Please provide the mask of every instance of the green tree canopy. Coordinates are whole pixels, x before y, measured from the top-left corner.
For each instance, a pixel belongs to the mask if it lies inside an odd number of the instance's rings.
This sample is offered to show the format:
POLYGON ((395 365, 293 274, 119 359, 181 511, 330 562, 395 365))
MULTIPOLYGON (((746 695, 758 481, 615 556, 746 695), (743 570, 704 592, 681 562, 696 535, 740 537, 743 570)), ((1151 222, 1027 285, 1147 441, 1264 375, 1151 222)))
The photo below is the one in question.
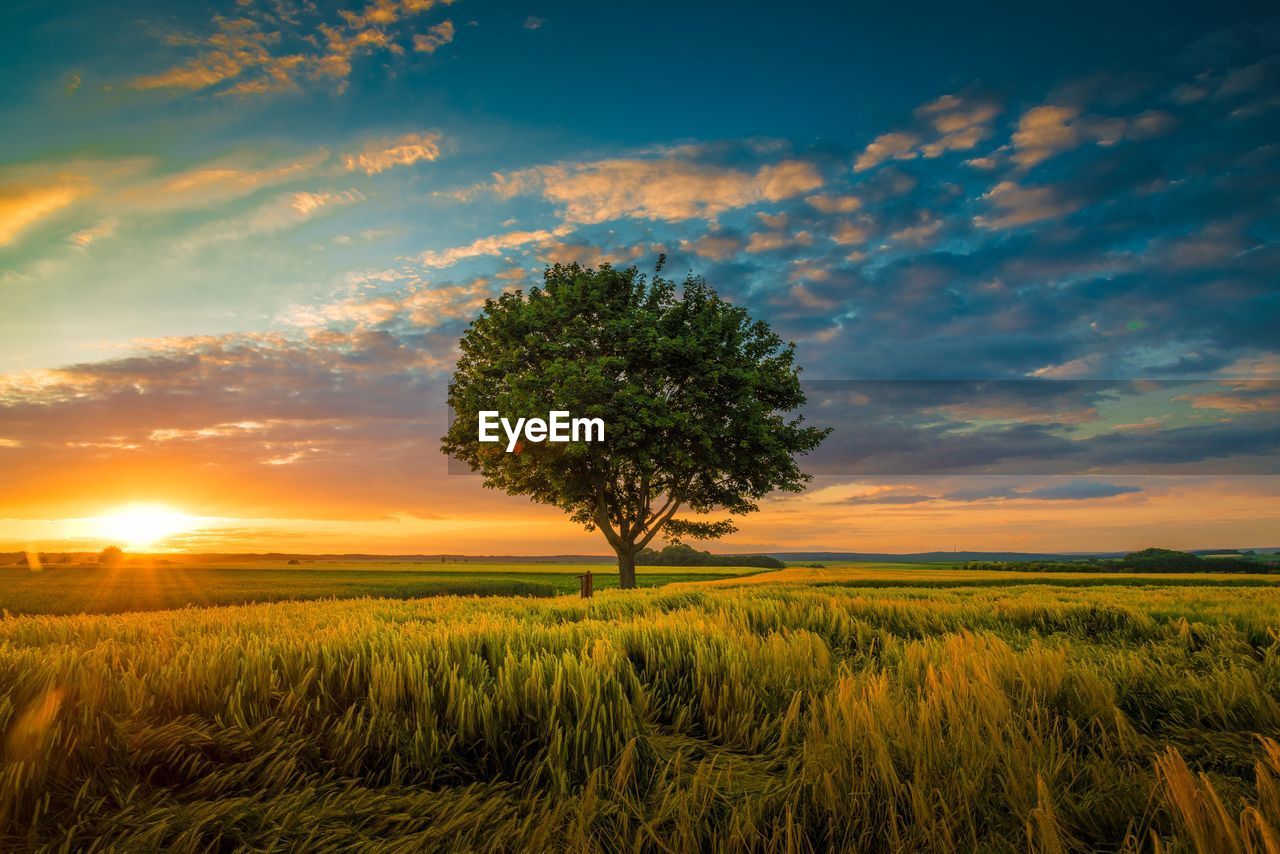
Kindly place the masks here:
POLYGON ((799 491, 810 477, 799 470, 794 457, 815 449, 829 431, 803 425, 803 418, 790 414, 805 402, 792 345, 787 345, 766 324, 720 298, 702 278, 690 276, 680 286, 659 276, 649 280, 635 270, 558 264, 546 270, 544 286, 491 299, 460 340, 461 353, 448 393, 454 419, 441 445, 444 451, 484 476, 486 486, 559 507, 589 530, 599 529, 618 556, 621 586, 634 587, 635 555, 664 530, 672 537, 717 538, 736 530, 730 520, 710 521, 679 517, 678 512, 743 514, 758 510, 756 501, 774 490, 799 491), (601 418, 606 426, 604 442, 530 443, 509 454, 504 445, 478 441, 478 412, 495 409, 507 418, 544 417, 552 410, 567 410, 574 417, 601 418))

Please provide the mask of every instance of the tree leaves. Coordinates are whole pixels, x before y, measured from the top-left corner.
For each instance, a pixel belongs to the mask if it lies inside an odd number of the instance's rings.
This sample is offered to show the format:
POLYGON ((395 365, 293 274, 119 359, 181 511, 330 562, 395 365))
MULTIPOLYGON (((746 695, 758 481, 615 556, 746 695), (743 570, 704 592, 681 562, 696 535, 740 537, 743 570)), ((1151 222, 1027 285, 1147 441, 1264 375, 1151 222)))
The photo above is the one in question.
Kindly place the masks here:
POLYGON ((546 270, 543 287, 509 293, 489 302, 460 339, 461 354, 448 393, 455 416, 441 448, 484 476, 486 486, 559 507, 589 529, 600 527, 618 554, 631 556, 663 530, 705 540, 735 531, 733 523, 676 519, 681 508, 701 515, 721 509, 739 515, 757 510, 757 501, 773 490, 799 491, 808 480, 794 459, 816 447, 830 430, 809 427, 789 414, 805 402, 793 351, 765 323, 725 301, 701 278, 689 276, 678 291, 673 281, 657 277, 649 281, 635 270, 556 265, 546 270), (606 426, 604 443, 526 444, 519 455, 477 441, 477 412, 491 408, 512 419, 565 408, 575 417, 601 417, 606 426))

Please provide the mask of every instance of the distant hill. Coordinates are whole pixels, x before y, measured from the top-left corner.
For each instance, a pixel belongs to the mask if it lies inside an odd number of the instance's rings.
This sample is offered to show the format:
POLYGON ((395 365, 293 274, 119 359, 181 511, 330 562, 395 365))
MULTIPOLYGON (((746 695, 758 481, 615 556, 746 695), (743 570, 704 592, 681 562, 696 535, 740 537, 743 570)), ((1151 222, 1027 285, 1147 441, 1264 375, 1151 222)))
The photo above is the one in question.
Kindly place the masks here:
MULTIPOLYGON (((1127 551, 1066 553, 1045 553, 962 551, 934 551, 928 552, 897 554, 891 553, 832 552, 765 552, 769 556, 786 561, 882 562, 923 563, 985 561, 1018 562, 1057 561, 1072 561, 1123 557, 1127 551)), ((1280 553, 1280 547, 1260 547, 1249 549, 1213 549, 1189 550, 1190 555, 1244 555, 1250 552, 1259 555, 1280 553)))
POLYGON ((788 561, 877 562, 923 563, 977 561, 1002 561, 1085 560, 1096 558, 1121 556, 1124 552, 1104 552, 1071 554, 1063 553, 984 552, 976 551, 934 551, 902 554, 886 553, 837 552, 767 552, 769 556, 788 561))
POLYGON ((1204 555, 1158 548, 1147 548, 1118 557, 1091 560, 1086 563, 1059 559, 1043 561, 974 561, 961 564, 960 569, 991 571, 1046 572, 1077 572, 1084 567, 1090 572, 1148 572, 1163 573, 1174 572, 1197 573, 1273 573, 1280 572, 1280 564, 1273 560, 1274 555, 1227 553, 1216 552, 1204 555))

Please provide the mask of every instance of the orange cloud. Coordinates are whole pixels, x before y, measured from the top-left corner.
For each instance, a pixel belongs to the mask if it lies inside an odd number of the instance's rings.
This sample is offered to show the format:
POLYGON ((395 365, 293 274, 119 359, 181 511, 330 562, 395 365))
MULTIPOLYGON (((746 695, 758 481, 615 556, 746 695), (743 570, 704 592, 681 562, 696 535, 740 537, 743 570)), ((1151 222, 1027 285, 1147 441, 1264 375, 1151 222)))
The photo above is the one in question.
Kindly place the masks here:
POLYGON ((1122 139, 1145 139, 1163 134, 1173 127, 1175 121, 1169 114, 1156 110, 1149 110, 1134 117, 1105 117, 1093 115, 1082 115, 1078 107, 1047 104, 1035 107, 1023 114, 1012 137, 1013 152, 1012 161, 1027 169, 1059 153, 1074 149, 1088 142, 1111 146, 1122 139))
POLYGON ((702 257, 714 260, 725 260, 743 249, 743 243, 739 238, 728 235, 707 234, 693 241, 681 240, 681 248, 702 257))
POLYGON ((859 172, 867 170, 889 160, 907 160, 917 157, 915 149, 921 140, 917 135, 903 132, 891 132, 879 136, 865 148, 855 161, 854 170, 859 172))
POLYGON ((464 259, 482 256, 501 255, 504 251, 532 244, 542 244, 571 233, 572 229, 566 225, 551 230, 517 231, 480 238, 467 245, 436 251, 427 251, 420 256, 421 261, 426 267, 441 268, 448 267, 464 259))
POLYGON ((88 180, 76 175, 54 176, 48 183, 35 184, 27 183, 13 183, 0 186, 0 246, 14 243, 21 232, 67 207, 91 190, 88 180))
POLYGON ((414 49, 419 52, 432 53, 440 47, 451 42, 454 38, 455 30, 452 21, 447 20, 434 26, 425 34, 417 34, 413 38, 414 49))
POLYGON ((812 244, 812 237, 808 232, 800 231, 792 235, 776 231, 769 232, 756 232, 751 235, 745 250, 752 253, 771 251, 799 246, 807 246, 812 244))
POLYGON ((978 217, 975 224, 992 229, 1005 229, 1053 218, 1060 217, 1079 209, 1081 202, 1062 197, 1052 186, 1025 187, 1012 181, 1001 181, 982 197, 1001 211, 995 218, 978 217))
POLYGON ((841 196, 827 195, 812 195, 805 198, 806 202, 822 213, 850 213, 860 209, 862 205, 861 200, 854 196, 848 195, 841 196))
POLYGON ((343 156, 343 165, 349 171, 361 170, 370 175, 377 174, 397 166, 409 166, 421 161, 434 161, 440 156, 439 133, 425 132, 408 133, 396 138, 371 141, 359 152, 343 156))
POLYGON ((870 228, 865 224, 846 220, 838 223, 832 233, 832 240, 838 244, 845 245, 854 245, 863 243, 870 237, 870 228))
POLYGON ((295 181, 313 175, 329 158, 329 153, 322 149, 301 157, 285 159, 258 165, 251 158, 240 156, 223 158, 170 175, 157 178, 122 190, 116 197, 121 204, 136 208, 159 210, 215 205, 253 194, 259 190, 295 181))
POLYGON ((940 136, 935 140, 922 146, 921 153, 927 158, 937 157, 948 151, 968 151, 990 135, 990 124, 1000 113, 1000 109, 996 104, 986 101, 971 102, 956 95, 946 95, 916 109, 915 115, 928 121, 940 136))
POLYGON ((546 198, 562 206, 569 222, 592 224, 625 217, 670 221, 698 218, 713 219, 723 212, 763 201, 776 201, 814 190, 824 182, 814 166, 805 161, 790 161, 764 166, 753 172, 671 158, 651 159, 630 158, 541 168, 538 175, 546 198))
POLYGON ((214 16, 215 32, 203 42, 204 51, 188 62, 155 74, 139 76, 130 81, 129 87, 139 90, 168 89, 204 89, 235 78, 248 69, 265 66, 273 59, 266 46, 278 40, 278 35, 265 33, 256 22, 246 18, 228 18, 214 16))
POLYGON ((1013 134, 1012 143, 1017 150, 1013 157, 1014 161, 1024 166, 1032 166, 1050 157, 1056 153, 1074 148, 1080 144, 1081 136, 1080 129, 1073 123, 1080 111, 1075 107, 1044 105, 1029 110, 1020 118, 1017 131, 1013 134))
MULTIPOLYGON (((257 95, 296 89, 303 80, 337 80, 342 91, 356 56, 382 50, 395 54, 404 53, 397 30, 403 20, 417 15, 437 5, 431 0, 371 0, 360 13, 338 9, 338 20, 321 21, 303 28, 298 17, 277 7, 272 10, 247 8, 241 17, 214 16, 212 33, 206 36, 173 35, 168 40, 171 45, 195 47, 198 53, 186 61, 159 72, 135 77, 126 84, 134 90, 179 90, 198 91, 220 87, 218 95, 257 95)), ((416 50, 430 52, 453 39, 454 27, 446 20, 412 39, 416 50)), ((316 7, 309 8, 307 14, 318 15, 316 7)))
POLYGON ((285 322, 302 327, 320 327, 330 324, 352 324, 357 328, 378 326, 394 320, 401 320, 419 329, 433 328, 445 321, 469 318, 477 313, 494 290, 489 279, 481 277, 459 285, 427 285, 416 283, 397 293, 354 297, 316 306, 293 305, 279 318, 285 322))

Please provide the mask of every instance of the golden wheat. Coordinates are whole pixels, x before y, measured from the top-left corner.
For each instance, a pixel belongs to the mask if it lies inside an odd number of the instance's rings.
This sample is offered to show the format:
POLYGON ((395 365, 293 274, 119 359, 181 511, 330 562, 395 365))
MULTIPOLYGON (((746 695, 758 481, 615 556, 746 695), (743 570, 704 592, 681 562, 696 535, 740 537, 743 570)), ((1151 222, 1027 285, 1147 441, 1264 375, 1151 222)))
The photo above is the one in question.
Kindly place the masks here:
POLYGON ((465 598, 300 602, 103 616, 21 617, 0 620, 0 847, 8 849, 338 850, 823 851, 1280 851, 1280 591, 1172 588, 857 589, 754 585, 739 588, 608 591, 594 600, 465 598))

